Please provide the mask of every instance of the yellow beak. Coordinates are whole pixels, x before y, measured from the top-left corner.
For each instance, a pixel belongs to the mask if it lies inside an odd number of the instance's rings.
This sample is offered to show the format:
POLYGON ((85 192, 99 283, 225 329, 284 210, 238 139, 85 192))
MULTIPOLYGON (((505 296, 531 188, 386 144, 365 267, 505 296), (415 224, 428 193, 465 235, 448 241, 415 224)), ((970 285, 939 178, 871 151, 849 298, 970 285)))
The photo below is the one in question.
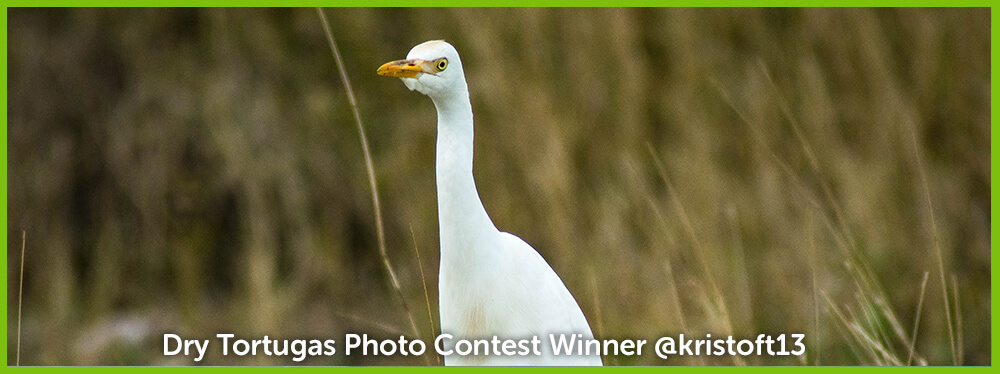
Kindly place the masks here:
POLYGON ((429 73, 424 67, 427 61, 416 59, 412 59, 408 60, 400 60, 388 62, 379 67, 377 71, 377 74, 384 76, 406 78, 415 78, 422 73, 429 73))

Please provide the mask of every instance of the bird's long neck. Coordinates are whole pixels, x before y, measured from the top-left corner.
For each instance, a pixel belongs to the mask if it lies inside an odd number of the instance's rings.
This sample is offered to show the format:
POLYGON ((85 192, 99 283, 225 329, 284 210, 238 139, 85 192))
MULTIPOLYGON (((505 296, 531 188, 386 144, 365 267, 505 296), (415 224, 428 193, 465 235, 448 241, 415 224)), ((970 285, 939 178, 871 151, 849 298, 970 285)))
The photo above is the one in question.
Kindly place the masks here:
POLYGON ((481 249, 474 244, 475 239, 497 231, 486 211, 479 196, 473 176, 473 113, 467 90, 450 97, 434 99, 438 117, 438 129, 436 151, 436 177, 442 261, 454 260, 465 263, 475 251, 481 249))

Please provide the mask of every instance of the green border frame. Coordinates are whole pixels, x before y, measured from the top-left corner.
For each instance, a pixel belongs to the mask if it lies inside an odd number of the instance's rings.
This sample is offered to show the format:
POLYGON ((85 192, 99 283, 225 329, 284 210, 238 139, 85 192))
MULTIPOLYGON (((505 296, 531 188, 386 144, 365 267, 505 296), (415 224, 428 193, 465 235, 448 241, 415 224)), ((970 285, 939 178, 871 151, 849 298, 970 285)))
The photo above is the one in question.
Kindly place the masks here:
MULTIPOLYGON (((394 0, 297 1, 293 3, 278 4, 256 0, 235 1, 231 0, 203 2, 187 0, 164 1, 160 0, 132 1, 121 0, 67 1, 22 1, 7 1, 2 10, 3 42, 3 80, 7 88, 7 9, 11 7, 55 7, 78 6, 115 7, 148 7, 167 6, 180 7, 203 6, 336 6, 359 7, 413 6, 415 3, 394 0)), ((732 0, 717 0, 701 2, 692 0, 669 1, 641 0, 610 1, 604 0, 510 0, 484 1, 439 0, 417 3, 422 6, 454 7, 458 6, 495 7, 544 6, 548 7, 571 6, 651 7, 656 6, 760 6, 760 1, 732 0)), ((766 6, 789 6, 872 7, 920 6, 929 7, 991 7, 991 26, 995 25, 998 18, 993 9, 994 2, 980 0, 951 2, 923 0, 889 0, 873 1, 833 0, 804 2, 783 0, 766 2, 766 6)), ((1000 225, 992 220, 1000 211, 992 202, 998 195, 996 169, 997 156, 991 152, 1000 138, 996 132, 998 120, 996 90, 1000 78, 994 73, 1000 53, 994 46, 999 32, 994 26, 991 30, 991 138, 990 143, 991 175, 991 254, 995 254, 992 234, 1000 225)), ((619 367, 597 368, 517 368, 529 372, 569 372, 603 370, 674 370, 695 371, 703 373, 727 370, 750 371, 760 373, 777 371, 804 370, 828 373, 842 370, 846 367, 813 367, 791 366, 787 367, 756 366, 735 368, 725 367, 619 367)), ((440 370, 473 370, 477 372, 501 373, 511 369, 505 368, 384 367, 339 367, 335 370, 370 373, 403 370, 417 372, 428 372, 440 370)), ((3 119, 2 147, 3 169, 3 210, 7 212, 7 115, 3 119)), ((994 292, 991 296, 991 366, 998 353, 995 309, 997 296, 994 292)), ((910 369, 926 372, 942 372, 946 370, 958 370, 977 373, 991 370, 992 366, 978 367, 935 367, 910 369)), ((204 370, 222 372, 275 370, 275 367, 212 367, 204 370)), ((84 367, 73 369, 101 373, 105 370, 134 370, 136 367, 84 367)), ((991 255, 991 293, 996 283, 996 269, 1000 261, 991 255)), ((38 372, 63 369, 63 367, 24 367, 23 370, 38 372)), ((854 370, 869 371, 898 369, 874 367, 848 367, 854 370)), ((2 342, 4 367, 8 367, 7 342, 7 338, 2 342)), ((327 367, 295 367, 284 370, 331 370, 327 367)), ((7 92, 6 87, 2 95, 4 112, 7 113, 7 92)), ((143 367, 142 370, 174 370, 178 368, 143 367)), ((9 247, 6 232, 2 239, 4 247, 9 247)), ((6 255, 1 261, 6 269, 8 264, 6 255)), ((6 322, 2 328, 6 338, 8 333, 6 322)), ((7 228, 7 214, 1 219, 7 228)), ((4 306, 5 313, 9 306, 5 297, 4 306)), ((6 290, 7 280, 6 276, 2 281, 6 290)))
POLYGON ((528 0, 439 0, 424 2, 411 2, 396 0, 304 0, 284 2, 253 0, 219 0, 207 1, 185 0, 70 0, 66 1, 52 0, 15 0, 5 2, 4 7, 238 7, 266 7, 270 6, 291 7, 421 7, 746 7, 750 6, 791 7, 807 6, 812 7, 992 7, 995 1, 985 0, 959 0, 952 2, 937 0, 882 0, 872 1, 850 0, 825 0, 807 1, 781 0, 761 1, 739 0, 712 0, 708 1, 686 0, 528 0))

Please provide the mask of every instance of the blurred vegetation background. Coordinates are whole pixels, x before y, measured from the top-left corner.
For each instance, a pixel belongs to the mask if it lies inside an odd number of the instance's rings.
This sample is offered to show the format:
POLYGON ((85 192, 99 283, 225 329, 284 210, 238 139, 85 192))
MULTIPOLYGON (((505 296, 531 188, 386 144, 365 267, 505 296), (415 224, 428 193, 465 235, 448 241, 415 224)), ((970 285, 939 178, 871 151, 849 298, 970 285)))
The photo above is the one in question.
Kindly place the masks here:
MULTIPOLYGON (((606 365, 790 365, 961 364, 990 365, 990 12, 986 9, 326 9, 353 85, 371 146, 384 216, 389 258, 401 278, 402 294, 425 342, 433 337, 415 251, 424 265, 432 315, 437 326, 437 223, 434 178, 435 114, 432 101, 374 72, 382 62, 403 58, 412 46, 429 39, 448 39, 462 53, 477 122, 475 174, 484 204, 499 228, 518 234, 542 253, 579 301, 598 338, 652 339, 668 334, 752 337, 759 333, 806 333, 806 357, 633 357, 605 357, 606 365)), ((374 214, 358 133, 316 9, 8 9, 8 91, 7 358, 14 364, 21 234, 26 233, 21 365, 194 364, 190 358, 162 356, 163 332, 207 340, 222 332, 246 338, 334 338, 352 331, 386 339, 414 333, 378 255, 374 214)), ((434 357, 337 357, 308 358, 310 365, 436 364, 434 357)), ((224 357, 215 341, 202 365, 295 364, 287 357, 224 357)))

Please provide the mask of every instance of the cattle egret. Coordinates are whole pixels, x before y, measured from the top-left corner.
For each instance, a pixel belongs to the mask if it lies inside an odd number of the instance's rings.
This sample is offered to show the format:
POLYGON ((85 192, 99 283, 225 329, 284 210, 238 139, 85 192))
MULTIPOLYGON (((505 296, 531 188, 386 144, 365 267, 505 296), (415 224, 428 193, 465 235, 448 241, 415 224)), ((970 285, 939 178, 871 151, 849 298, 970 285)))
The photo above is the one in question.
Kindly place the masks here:
POLYGON ((445 41, 433 40, 414 46, 405 59, 384 64, 376 70, 379 75, 401 78, 406 87, 431 97, 437 111, 436 175, 440 242, 439 303, 442 334, 453 334, 449 349, 454 349, 460 339, 505 339, 518 340, 539 337, 539 355, 499 355, 492 351, 463 356, 457 353, 445 356, 445 365, 602 365, 601 356, 596 352, 586 355, 553 354, 549 336, 581 339, 592 340, 593 334, 581 309, 560 278, 534 248, 515 235, 497 229, 483 206, 473 178, 473 113, 462 63, 455 48, 445 41))

